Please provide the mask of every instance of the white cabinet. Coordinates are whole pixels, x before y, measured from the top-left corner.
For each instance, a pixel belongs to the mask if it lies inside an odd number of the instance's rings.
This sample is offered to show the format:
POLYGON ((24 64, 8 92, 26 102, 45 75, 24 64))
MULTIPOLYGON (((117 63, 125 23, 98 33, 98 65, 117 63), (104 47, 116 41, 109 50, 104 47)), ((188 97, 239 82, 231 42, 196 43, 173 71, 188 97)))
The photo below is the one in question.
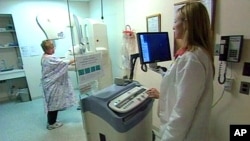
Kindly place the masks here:
POLYGON ((14 91, 23 88, 27 88, 27 84, 25 72, 24 72, 22 63, 22 59, 15 30, 13 19, 11 14, 0 14, 0 86, 2 90, 1 89, 0 95, 0 100, 2 99, 1 98, 8 97, 11 93, 11 95, 15 95, 14 91))

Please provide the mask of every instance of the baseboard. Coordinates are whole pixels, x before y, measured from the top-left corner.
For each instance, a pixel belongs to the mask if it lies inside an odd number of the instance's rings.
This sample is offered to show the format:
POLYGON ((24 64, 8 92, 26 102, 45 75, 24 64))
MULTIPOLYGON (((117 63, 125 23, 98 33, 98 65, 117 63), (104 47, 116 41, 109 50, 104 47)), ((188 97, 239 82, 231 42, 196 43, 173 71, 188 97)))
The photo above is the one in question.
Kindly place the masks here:
POLYGON ((1 103, 5 102, 10 101, 9 97, 1 97, 0 100, 1 103))
POLYGON ((42 96, 39 96, 31 98, 31 100, 34 100, 39 99, 44 97, 42 96))

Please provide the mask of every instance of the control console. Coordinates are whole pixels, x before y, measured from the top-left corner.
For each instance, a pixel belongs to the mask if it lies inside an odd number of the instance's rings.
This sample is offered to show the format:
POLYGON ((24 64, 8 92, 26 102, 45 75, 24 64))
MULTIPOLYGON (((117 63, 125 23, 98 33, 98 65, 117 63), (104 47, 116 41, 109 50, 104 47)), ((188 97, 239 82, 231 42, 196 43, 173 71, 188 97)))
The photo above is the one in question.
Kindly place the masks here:
POLYGON ((114 99, 109 102, 109 107, 113 110, 120 113, 125 113, 131 110, 140 104, 148 98, 148 94, 146 94, 146 92, 147 88, 142 86, 136 86, 131 89, 120 95, 114 99))

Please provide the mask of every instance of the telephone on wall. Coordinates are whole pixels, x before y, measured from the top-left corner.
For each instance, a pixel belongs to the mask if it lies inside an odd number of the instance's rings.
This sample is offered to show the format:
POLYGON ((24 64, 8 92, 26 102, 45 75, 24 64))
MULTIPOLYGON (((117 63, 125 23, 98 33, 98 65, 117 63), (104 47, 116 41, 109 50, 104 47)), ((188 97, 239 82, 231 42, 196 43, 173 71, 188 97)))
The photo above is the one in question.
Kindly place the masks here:
POLYGON ((239 62, 240 61, 242 45, 243 43, 243 35, 233 35, 229 36, 221 36, 221 41, 220 45, 219 58, 220 61, 237 62, 239 62))
POLYGON ((230 36, 221 36, 221 40, 219 54, 219 60, 221 61, 219 67, 218 81, 220 84, 224 84, 226 81, 227 66, 227 62, 236 62, 234 63, 240 62, 242 46, 243 44, 243 35, 232 35, 230 36), (224 72, 222 72, 222 70, 224 67, 224 72), (226 65, 223 65, 224 64, 226 65))

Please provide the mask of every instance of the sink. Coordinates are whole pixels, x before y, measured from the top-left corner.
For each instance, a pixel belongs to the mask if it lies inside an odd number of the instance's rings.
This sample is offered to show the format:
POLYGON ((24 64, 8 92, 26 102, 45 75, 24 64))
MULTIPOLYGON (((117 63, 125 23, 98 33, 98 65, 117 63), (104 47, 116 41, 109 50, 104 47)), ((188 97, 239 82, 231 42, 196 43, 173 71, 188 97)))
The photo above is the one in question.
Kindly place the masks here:
POLYGON ((0 70, 0 72, 10 71, 14 69, 15 68, 7 68, 9 69, 4 69, 0 70))

